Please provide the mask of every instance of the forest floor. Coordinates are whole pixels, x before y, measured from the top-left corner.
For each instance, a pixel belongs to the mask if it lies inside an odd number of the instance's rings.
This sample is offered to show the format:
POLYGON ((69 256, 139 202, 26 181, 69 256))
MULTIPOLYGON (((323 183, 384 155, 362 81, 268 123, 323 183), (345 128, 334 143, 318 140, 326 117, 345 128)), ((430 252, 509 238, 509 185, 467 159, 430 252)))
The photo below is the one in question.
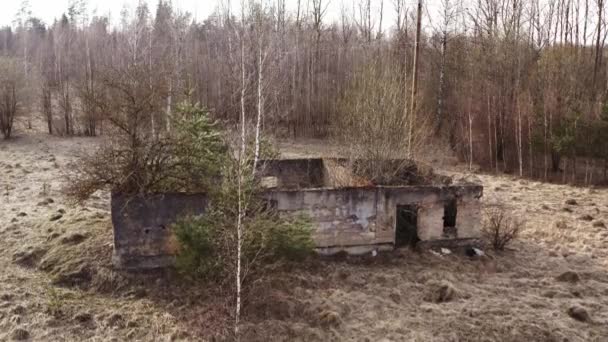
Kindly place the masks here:
MULTIPOLYGON (((501 203, 509 206, 528 223, 524 235, 507 251, 473 259, 460 255, 441 255, 428 252, 417 253, 406 249, 373 258, 314 259, 309 264, 278 266, 274 274, 255 285, 244 308, 243 341, 607 341, 608 335, 608 190, 547 184, 501 176, 477 175, 485 186, 484 204, 501 203)), ((82 205, 70 206, 61 192, 62 172, 68 169, 79 151, 94 148, 96 138, 61 138, 30 132, 0 144, 0 340, 65 341, 138 341, 207 340, 229 328, 228 300, 202 285, 184 282, 169 273, 126 274, 112 269, 112 237, 108 194, 100 194, 82 205)), ((322 144, 307 142, 301 144, 281 144, 285 156, 323 153, 322 144)))

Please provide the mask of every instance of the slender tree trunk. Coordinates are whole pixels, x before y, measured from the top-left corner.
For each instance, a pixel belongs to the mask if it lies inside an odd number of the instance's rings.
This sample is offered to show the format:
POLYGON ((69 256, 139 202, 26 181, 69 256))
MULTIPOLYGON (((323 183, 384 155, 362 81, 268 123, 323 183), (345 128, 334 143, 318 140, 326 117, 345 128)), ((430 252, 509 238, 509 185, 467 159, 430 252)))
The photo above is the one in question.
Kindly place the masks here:
POLYGON ((589 3, 588 5, 589 0, 585 0, 585 11, 584 16, 583 35, 583 46, 586 46, 587 44, 587 29, 588 21, 589 7, 589 3))
MULTIPOLYGON (((494 138, 495 148, 496 148, 494 152, 495 156, 495 173, 497 173, 498 175, 499 169, 498 164, 499 156, 499 152, 498 127, 499 123, 498 121, 499 115, 497 111, 494 116, 494 138)), ((495 108, 499 107, 495 103, 495 108)))
MULTIPOLYGON (((243 171, 246 154, 246 128, 245 103, 246 87, 245 54, 245 32, 242 32, 240 37, 241 53, 241 91, 240 95, 241 111, 240 115, 241 127, 241 144, 239 152, 238 169, 238 207, 237 230, 237 259, 236 282, 236 297, 235 320, 235 338, 240 341, 239 330, 241 307, 241 262, 243 229, 242 220, 244 215, 242 187, 243 179, 243 171)), ((243 22, 244 20, 244 8, 242 10, 243 22)))
POLYGON ((487 99, 487 111, 488 133, 488 141, 489 145, 488 145, 490 169, 494 168, 493 167, 493 154, 492 133, 492 127, 491 122, 492 124, 491 113, 491 105, 490 96, 488 92, 487 99))
POLYGON ((171 131, 171 120, 172 112, 171 114, 172 102, 173 82, 171 75, 169 79, 168 93, 166 105, 166 131, 169 132, 171 131))
POLYGON ((447 43, 447 28, 444 28, 442 37, 441 50, 441 60, 440 67, 438 99, 437 109, 437 113, 436 122, 437 120, 436 129, 436 133, 440 133, 442 128, 443 118, 443 107, 445 96, 445 75, 446 65, 447 43))
POLYGON ((92 65, 88 35, 85 31, 85 38, 86 60, 86 65, 87 89, 87 99, 85 99, 88 121, 88 133, 91 137, 96 135, 95 121, 95 117, 93 111, 93 107, 91 104, 91 98, 94 96, 93 91, 93 78, 92 65))
POLYGON ((575 153, 573 153, 572 156, 572 183, 575 184, 576 184, 577 180, 577 158, 575 153))
POLYGON ((413 125, 414 125, 417 107, 418 70, 421 33, 422 0, 418 0, 417 13, 417 25, 415 43, 414 52, 412 84, 411 106, 410 115, 409 125, 408 140, 408 158, 412 158, 413 130, 413 125))
MULTIPOLYGON (((241 262, 243 231, 243 226, 242 222, 243 216, 243 206, 242 199, 243 167, 245 150, 241 150, 239 153, 238 180, 237 190, 238 194, 238 206, 237 229, 237 259, 236 282, 236 301, 235 324, 235 336, 237 341, 240 341, 239 328, 240 321, 241 301, 241 262)), ((244 130, 240 133, 244 134, 244 130)), ((243 135, 241 139, 245 139, 243 135)))
MULTIPOLYGON (((149 86, 151 92, 152 90, 153 85, 152 74, 152 67, 153 69, 152 62, 152 33, 149 33, 149 42, 148 40, 149 48, 149 54, 148 58, 149 68, 149 86)), ((155 115, 154 111, 150 111, 150 119, 151 131, 152 137, 156 138, 156 132, 155 115)))
POLYGON ((527 120, 527 129, 528 151, 528 155, 529 161, 528 159, 529 176, 533 178, 535 175, 534 169, 535 165, 533 154, 533 142, 532 135, 531 120, 530 115, 528 115, 527 120))
POLYGON ((522 128, 522 124, 521 109, 519 104, 518 102, 517 115, 517 128, 516 137, 518 157, 519 171, 519 176, 523 178, 523 159, 522 128))
POLYGON ((49 85, 44 81, 42 88, 42 110, 44 114, 47 124, 48 132, 51 136, 53 134, 52 111, 52 93, 49 85))
POLYGON ((473 120, 471 110, 471 104, 472 100, 470 96, 469 98, 468 111, 468 118, 469 140, 469 171, 472 171, 474 155, 473 152, 473 130, 472 132, 473 120))
POLYGON ((403 117, 405 124, 406 122, 409 130, 409 116, 408 109, 409 111, 408 102, 409 94, 407 89, 408 81, 408 67, 407 44, 407 40, 404 34, 403 44, 404 44, 403 68, 403 82, 404 94, 403 92, 404 100, 403 111, 404 117, 403 117))
POLYGON ((304 131, 310 134, 312 131, 311 127, 312 123, 312 91, 313 65, 313 54, 309 46, 308 50, 307 71, 307 77, 306 82, 307 80, 306 103, 307 101, 306 110, 306 117, 304 123, 304 131))
POLYGON ((597 0, 598 8, 598 20, 597 29, 595 61, 593 75, 593 88, 595 94, 595 86, 597 81, 597 77, 601 63, 602 47, 600 46, 601 40, 601 32, 603 16, 603 0, 597 0))
POLYGON ((547 181, 548 177, 548 161, 549 149, 548 145, 547 118, 546 107, 543 111, 543 118, 544 140, 543 138, 544 144, 544 180, 547 181))
POLYGON ((257 114, 255 136, 255 141, 254 164, 253 171, 255 174, 256 167, 258 162, 260 149, 260 138, 261 124, 264 106, 263 83, 264 82, 263 75, 263 71, 265 59, 263 55, 261 38, 258 47, 259 45, 258 58, 258 89, 257 114))
POLYGON ((241 36, 241 86, 240 101, 241 109, 240 113, 241 115, 240 119, 241 125, 241 150, 244 154, 245 150, 246 137, 245 130, 246 125, 245 116, 245 99, 247 88, 246 80, 245 59, 245 46, 244 37, 241 36))
POLYGON ((288 121, 288 127, 291 126, 292 137, 296 139, 296 130, 298 119, 299 98, 298 95, 297 88, 300 84, 296 82, 299 76, 298 68, 299 70, 299 29, 296 29, 295 42, 294 65, 292 69, 292 102, 291 106, 290 117, 288 121))
POLYGON ((585 186, 588 186, 589 184, 589 171, 590 169, 589 164, 589 160, 587 157, 585 160, 585 175, 584 182, 585 186))

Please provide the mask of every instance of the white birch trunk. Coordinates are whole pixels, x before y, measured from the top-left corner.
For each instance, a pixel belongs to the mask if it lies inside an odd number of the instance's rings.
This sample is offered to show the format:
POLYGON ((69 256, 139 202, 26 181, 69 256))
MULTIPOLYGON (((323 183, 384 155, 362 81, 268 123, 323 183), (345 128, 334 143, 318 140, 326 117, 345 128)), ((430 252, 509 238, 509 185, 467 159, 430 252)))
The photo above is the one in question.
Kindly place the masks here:
POLYGON ((488 147, 489 154, 489 158, 490 166, 492 169, 493 165, 493 154, 492 139, 491 118, 491 105, 490 96, 488 93, 487 104, 488 104, 487 111, 488 131, 488 138, 489 148, 488 147))
POLYGON ((241 92, 240 96, 241 114, 241 150, 240 148, 241 153, 245 153, 245 143, 246 139, 245 134, 245 107, 246 85, 245 57, 244 37, 241 37, 241 92))
POLYGON ((264 103, 263 86, 263 71, 265 59, 262 55, 262 40, 261 38, 259 43, 258 60, 258 95, 257 107, 258 107, 255 132, 255 149, 254 154, 253 173, 255 173, 257 165, 259 159, 260 145, 260 141, 261 123, 263 112, 264 103))
POLYGON ((238 342, 239 338, 239 330, 241 303, 241 265, 242 243, 243 228, 242 225, 243 210, 242 199, 242 184, 244 151, 242 149, 239 153, 238 180, 238 207, 237 230, 237 260, 236 283, 236 301, 235 324, 235 336, 238 342))
POLYGON ((445 74, 447 46, 447 28, 445 28, 442 36, 441 55, 440 71, 439 80, 439 91, 436 122, 437 120, 437 134, 441 128, 443 112, 444 97, 445 85, 445 74))
POLYGON ((469 135, 469 171, 472 171, 473 161, 473 137, 472 128, 473 120, 471 112, 471 100, 469 97, 468 121, 469 135))
MULTIPOLYGON (((246 135, 245 122, 245 106, 246 84, 245 59, 245 51, 244 32, 240 36, 241 44, 241 91, 240 95, 241 109, 241 115, 240 119, 241 123, 241 144, 239 152, 238 169, 238 208, 237 231, 237 259, 236 282, 236 297, 235 320, 235 336, 237 341, 240 340, 239 335, 239 328, 241 308, 241 277, 242 269, 241 265, 242 243, 243 228, 242 223, 243 214, 242 193, 243 170, 243 166, 246 153, 245 148, 246 135)), ((244 11, 242 14, 244 22, 244 11)))
POLYGON ((420 49, 421 22, 422 10, 422 0, 419 0, 417 8, 417 25, 415 42, 414 57, 413 65, 412 88, 412 94, 410 116, 409 124, 408 141, 408 158, 412 158, 412 146, 413 142, 412 138, 414 121, 415 121, 417 100, 418 74, 419 53, 420 49))
POLYGON ((516 136, 518 159, 519 169, 519 173, 520 177, 523 177, 523 160, 522 139, 522 128, 521 113, 521 109, 519 105, 519 101, 518 100, 518 105, 517 128, 516 136))
POLYGON ((587 186, 589 183, 589 161, 587 157, 585 160, 585 185, 587 186))
MULTIPOLYGON (((149 86, 151 93, 152 91, 153 84, 152 77, 152 33, 150 32, 148 36, 149 36, 149 62, 149 86)), ((150 111, 150 116, 151 132, 153 137, 155 138, 156 136, 155 124, 154 115, 154 111, 150 111)))
POLYGON ((498 137, 497 132, 498 134, 498 127, 497 129, 498 123, 498 114, 497 112, 494 116, 494 137, 495 149, 494 153, 495 157, 495 172, 497 175, 499 171, 498 162, 498 155, 499 157, 498 148, 498 137))
POLYGON ((529 160, 528 165, 531 177, 534 177, 534 164, 533 153, 532 132, 530 119, 530 116, 528 116, 527 120, 528 136, 529 160))
POLYGON ((170 77, 169 82, 169 84, 167 100, 166 111, 166 127, 167 133, 171 131, 171 115, 172 99, 173 85, 173 81, 170 77))
POLYGON ((547 119, 546 107, 543 111, 543 124, 544 144, 544 180, 547 180, 548 174, 548 152, 549 154, 547 140, 548 139, 547 132, 547 124, 548 126, 547 119))

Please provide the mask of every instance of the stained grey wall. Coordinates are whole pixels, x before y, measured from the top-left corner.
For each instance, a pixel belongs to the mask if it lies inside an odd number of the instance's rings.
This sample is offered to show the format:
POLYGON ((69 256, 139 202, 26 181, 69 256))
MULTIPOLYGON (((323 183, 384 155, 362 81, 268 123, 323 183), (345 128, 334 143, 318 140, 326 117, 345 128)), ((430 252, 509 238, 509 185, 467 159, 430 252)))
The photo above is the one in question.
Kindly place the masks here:
MULTIPOLYGON (((478 238, 481 221, 481 205, 482 187, 475 185, 437 187, 433 186, 287 190, 268 190, 263 196, 269 200, 276 201, 277 209, 284 215, 307 215, 312 219, 314 226, 313 239, 321 252, 332 253, 343 250, 354 253, 361 253, 377 248, 385 249, 392 248, 395 240, 396 214, 397 206, 415 204, 418 208, 418 236, 424 242, 440 241, 445 238, 443 231, 444 204, 448 201, 456 198, 458 204, 457 227, 457 238, 462 239, 478 238)), ((207 197, 203 194, 182 194, 170 193, 144 197, 126 198, 117 194, 112 195, 112 220, 114 227, 115 249, 115 265, 128 268, 151 268, 167 266, 172 263, 177 246, 170 227, 180 216, 204 214, 207 204, 207 197)))
POLYGON ((447 201, 454 199, 458 202, 458 212, 456 221, 457 237, 463 239, 478 238, 481 221, 481 198, 483 190, 482 186, 468 185, 466 186, 453 186, 385 187, 363 188, 290 190, 277 190, 268 192, 265 196, 279 204, 277 209, 286 215, 308 215, 316 225, 313 236, 318 248, 346 249, 350 247, 394 244, 395 236, 397 205, 416 205, 418 209, 418 236, 423 241, 433 241, 445 239, 443 228, 444 207, 447 201))
POLYGON ((199 215, 204 213, 207 206, 207 197, 203 194, 191 194, 168 193, 162 194, 145 196, 127 197, 117 194, 112 194, 111 203, 112 220, 114 232, 114 265, 123 268, 150 268, 163 267, 172 264, 177 246, 175 239, 171 231, 171 226, 181 215, 199 215))

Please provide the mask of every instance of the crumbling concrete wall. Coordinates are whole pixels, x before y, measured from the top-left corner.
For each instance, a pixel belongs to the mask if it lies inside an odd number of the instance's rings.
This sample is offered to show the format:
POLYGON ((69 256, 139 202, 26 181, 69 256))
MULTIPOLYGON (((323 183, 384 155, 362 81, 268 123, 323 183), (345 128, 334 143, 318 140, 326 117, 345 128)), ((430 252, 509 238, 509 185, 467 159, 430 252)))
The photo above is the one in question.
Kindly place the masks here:
POLYGON ((306 215, 313 221, 314 229, 313 237, 318 248, 340 247, 373 245, 386 243, 390 244, 393 240, 386 238, 378 238, 376 225, 378 193, 375 189, 357 189, 323 189, 292 191, 281 190, 265 193, 266 198, 275 202, 280 213, 284 215, 306 215))
MULTIPOLYGON (((443 223, 444 207, 448 200, 456 199, 458 204, 456 224, 457 239, 479 239, 482 186, 468 185, 444 187, 425 186, 417 187, 390 187, 290 190, 271 190, 264 194, 265 199, 275 202, 277 210, 284 215, 306 215, 310 217, 314 225, 313 238, 320 253, 331 254, 342 251, 354 254, 364 253, 376 249, 383 250, 392 249, 395 242, 397 207, 403 205, 415 205, 418 209, 418 236, 422 242, 440 242, 445 239, 443 223)), ((115 193, 112 197, 112 220, 114 227, 114 261, 117 266, 125 268, 154 268, 172 264, 177 245, 170 227, 180 216, 204 214, 207 204, 207 197, 203 194, 179 194, 173 193, 128 199, 115 193)))
POLYGON ((431 241, 444 240, 444 209, 449 200, 457 201, 456 233, 458 239, 475 239, 480 237, 481 213, 481 198, 483 194, 483 187, 479 185, 457 185, 455 186, 443 186, 439 187, 431 186, 403 187, 382 188, 385 196, 385 222, 395 227, 396 213, 395 208, 400 205, 416 205, 418 209, 418 236, 421 241, 431 241))
POLYGON ((352 253, 361 253, 377 248, 392 247, 395 241, 397 207, 403 205, 416 205, 418 209, 418 237, 423 241, 440 241, 444 239, 444 207, 449 200, 457 199, 458 209, 456 230, 458 239, 470 239, 479 238, 480 212, 482 189, 479 185, 438 187, 432 186, 406 187, 385 187, 363 188, 291 190, 276 190, 268 192, 265 197, 277 203, 277 209, 285 215, 308 215, 314 223, 315 229, 313 236, 317 247, 321 252, 332 253, 343 250, 352 253))
POLYGON ((207 206, 207 197, 203 194, 191 194, 167 193, 157 195, 126 197, 119 194, 112 194, 111 203, 112 221, 114 229, 114 263, 118 268, 140 269, 164 267, 172 264, 177 247, 175 238, 171 231, 171 226, 181 215, 199 215, 204 213, 207 206))

